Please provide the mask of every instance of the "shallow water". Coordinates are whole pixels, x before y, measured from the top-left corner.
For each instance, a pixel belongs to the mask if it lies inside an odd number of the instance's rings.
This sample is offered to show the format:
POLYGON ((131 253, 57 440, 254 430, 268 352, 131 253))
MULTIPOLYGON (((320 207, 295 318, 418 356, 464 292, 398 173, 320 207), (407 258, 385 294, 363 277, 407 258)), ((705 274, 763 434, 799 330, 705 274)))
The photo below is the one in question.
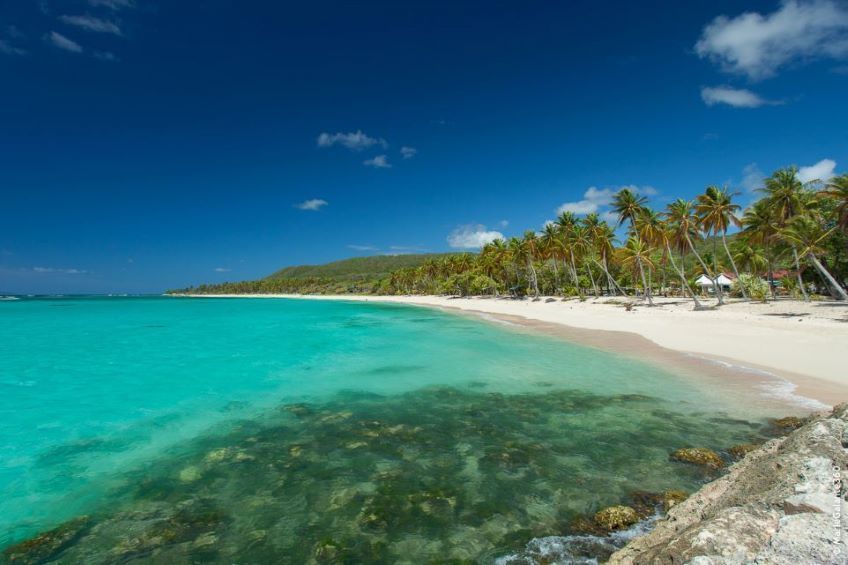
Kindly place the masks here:
POLYGON ((725 447, 758 439, 768 410, 699 386, 697 382, 634 360, 453 315, 402 306, 289 300, 134 298, 65 298, 7 301, 0 310, 0 547, 84 514, 90 515, 62 548, 66 562, 110 562, 152 556, 165 562, 190 558, 224 562, 264 562, 284 555, 293 562, 345 560, 450 559, 490 560, 519 553, 531 539, 568 534, 573 518, 628 499, 633 490, 694 489, 707 478, 700 470, 668 461, 670 451, 685 446, 725 447))

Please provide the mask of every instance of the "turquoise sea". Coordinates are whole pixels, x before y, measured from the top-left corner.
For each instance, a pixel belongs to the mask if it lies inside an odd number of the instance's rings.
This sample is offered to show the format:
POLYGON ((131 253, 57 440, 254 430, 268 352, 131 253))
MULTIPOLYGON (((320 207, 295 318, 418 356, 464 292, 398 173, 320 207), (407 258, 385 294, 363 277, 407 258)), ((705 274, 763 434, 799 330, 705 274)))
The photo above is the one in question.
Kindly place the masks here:
POLYGON ((59 526, 28 547, 38 559, 93 563, 149 559, 160 562, 379 562, 443 560, 530 562, 550 550, 601 558, 611 542, 572 534, 574 520, 607 505, 633 501, 634 491, 693 490, 710 477, 699 469, 669 461, 669 453, 678 447, 705 446, 721 451, 735 444, 762 440, 769 411, 648 363, 481 320, 417 307, 324 301, 147 297, 54 297, 0 301, 0 549, 59 526))

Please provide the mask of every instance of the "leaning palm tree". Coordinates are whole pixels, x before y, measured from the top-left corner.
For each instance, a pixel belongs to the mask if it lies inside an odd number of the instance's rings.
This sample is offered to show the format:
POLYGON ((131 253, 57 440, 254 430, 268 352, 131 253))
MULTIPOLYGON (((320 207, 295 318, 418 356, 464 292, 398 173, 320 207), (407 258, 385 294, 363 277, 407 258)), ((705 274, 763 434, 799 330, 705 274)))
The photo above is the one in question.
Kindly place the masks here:
POLYGON ((655 240, 664 250, 665 256, 669 258, 673 269, 680 278, 681 286, 681 291, 685 294, 688 292, 694 303, 696 311, 703 308, 696 294, 691 288, 686 278, 684 268, 678 266, 675 260, 673 246, 677 245, 679 235, 676 226, 666 221, 660 221, 658 226, 655 229, 655 240))
MULTIPOLYGON (((715 239, 720 232, 723 246, 733 269, 737 281, 740 280, 738 270, 727 243, 726 234, 730 225, 740 226, 741 222, 736 214, 741 207, 731 201, 733 195, 726 190, 714 185, 709 185, 703 194, 697 196, 695 210, 699 214, 704 230, 712 230, 715 239)), ((738 284, 744 300, 749 300, 743 284, 738 284)))
POLYGON ((824 252, 822 245, 833 233, 836 228, 826 229, 819 220, 808 214, 794 216, 786 227, 780 231, 780 236, 789 242, 797 246, 800 255, 808 258, 813 264, 822 277, 826 280, 840 300, 848 300, 848 294, 819 260, 818 255, 824 252))
POLYGON ((650 295, 647 291, 648 285, 645 275, 644 266, 653 267, 650 248, 642 240, 635 236, 631 236, 627 241, 625 245, 620 251, 622 258, 622 263, 632 267, 636 267, 640 274, 645 291, 644 296, 650 305, 654 305, 650 295))
POLYGON ((665 218, 674 229, 674 239, 679 249, 684 249, 684 243, 693 254, 703 270, 705 275, 712 275, 713 288, 720 306, 723 303, 720 288, 717 282, 717 277, 709 268, 695 247, 693 241, 693 237, 699 237, 700 231, 700 220, 694 212, 694 203, 681 198, 679 198, 668 205, 664 214, 665 218))
MULTIPOLYGON (((764 179, 764 188, 759 190, 765 193, 767 205, 772 210, 779 230, 784 229, 789 221, 795 216, 803 213, 813 205, 809 186, 798 179, 798 167, 792 166, 775 171, 770 177, 764 179)), ((802 280, 799 254, 795 243, 790 242, 795 266, 798 285, 805 301, 810 299, 802 280)))

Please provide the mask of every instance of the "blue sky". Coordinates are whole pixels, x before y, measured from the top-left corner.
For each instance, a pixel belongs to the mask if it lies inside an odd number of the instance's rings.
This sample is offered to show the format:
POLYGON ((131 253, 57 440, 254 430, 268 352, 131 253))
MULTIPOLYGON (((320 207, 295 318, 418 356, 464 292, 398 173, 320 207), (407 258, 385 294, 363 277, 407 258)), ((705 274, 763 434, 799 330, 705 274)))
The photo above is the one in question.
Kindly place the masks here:
POLYGON ((289 264, 316 263, 357 255, 469 248, 499 234, 510 236, 541 226, 561 209, 605 212, 610 193, 627 184, 639 187, 659 208, 676 196, 691 197, 708 184, 729 184, 747 201, 762 174, 795 163, 814 179, 845 171, 848 158, 848 3, 832 0, 766 1, 620 2, 459 1, 455 2, 173 2, 138 0, 8 0, 0 6, 0 292, 150 292, 197 283, 256 278, 289 264))

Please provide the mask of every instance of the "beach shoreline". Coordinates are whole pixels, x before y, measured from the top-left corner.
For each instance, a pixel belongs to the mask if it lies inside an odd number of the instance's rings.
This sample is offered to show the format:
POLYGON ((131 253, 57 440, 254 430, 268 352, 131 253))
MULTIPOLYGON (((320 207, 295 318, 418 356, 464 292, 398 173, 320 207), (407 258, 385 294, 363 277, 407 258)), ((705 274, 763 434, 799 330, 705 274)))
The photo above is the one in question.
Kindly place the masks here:
POLYGON ((848 372, 845 368, 848 357, 843 349, 848 341, 848 305, 829 302, 778 301, 765 304, 734 301, 716 310, 694 311, 690 302, 683 299, 655 299, 657 306, 648 307, 638 303, 629 311, 623 307, 625 301, 606 298, 581 300, 543 297, 539 300, 435 296, 302 295, 282 294, 234 295, 197 295, 181 294, 176 296, 207 298, 246 298, 326 300, 410 305, 434 308, 477 316, 495 323, 503 323, 564 338, 585 345, 643 359, 661 365, 708 374, 740 389, 762 387, 767 380, 771 385, 762 393, 810 412, 848 400, 848 372))

